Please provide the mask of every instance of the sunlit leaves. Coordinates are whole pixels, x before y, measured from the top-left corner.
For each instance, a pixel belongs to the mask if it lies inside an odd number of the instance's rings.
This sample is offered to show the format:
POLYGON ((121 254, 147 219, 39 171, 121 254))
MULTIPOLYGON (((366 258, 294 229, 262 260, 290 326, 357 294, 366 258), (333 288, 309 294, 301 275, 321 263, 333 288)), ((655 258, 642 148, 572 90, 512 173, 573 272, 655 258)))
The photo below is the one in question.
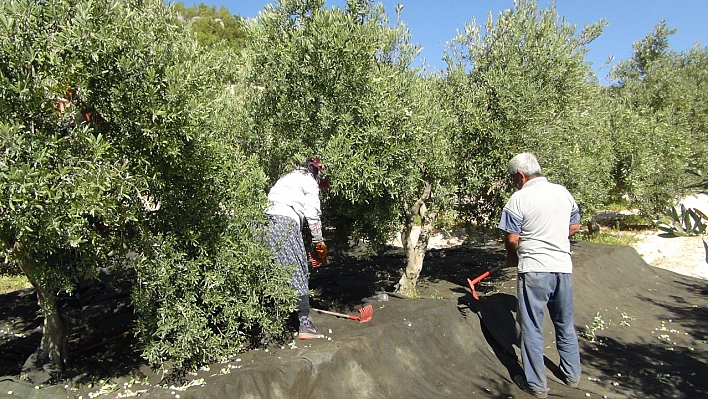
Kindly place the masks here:
POLYGON ((553 181, 568 186, 585 211, 603 204, 611 183, 609 171, 612 165, 610 143, 602 137, 608 130, 607 112, 588 65, 584 62, 585 46, 601 32, 604 21, 588 26, 578 35, 575 26, 562 20, 553 7, 539 9, 536 1, 515 1, 515 7, 500 13, 496 18, 491 14, 483 27, 472 22, 454 41, 448 52, 448 61, 451 67, 447 74, 449 101, 458 121, 459 177, 463 205, 473 222, 493 225, 506 198, 513 188, 506 175, 506 164, 517 152, 530 151, 537 155, 546 175, 553 181))
POLYGON ((680 53, 670 49, 669 39, 676 29, 669 29, 665 22, 661 20, 645 38, 633 44, 634 54, 630 59, 619 63, 611 72, 616 84, 609 90, 612 100, 616 102, 613 122, 616 126, 613 133, 621 139, 615 142, 615 150, 618 160, 617 176, 620 183, 619 190, 634 206, 651 215, 661 213, 679 196, 685 193, 691 177, 683 171, 689 166, 704 168, 708 157, 708 143, 705 139, 708 126, 708 49, 699 45, 680 53))
POLYGON ((351 2, 345 10, 324 8, 321 1, 293 1, 280 1, 278 7, 267 7, 250 26, 249 71, 246 89, 250 94, 248 106, 249 127, 242 142, 243 147, 258 154, 272 181, 307 156, 316 155, 323 159, 331 179, 331 188, 323 193, 325 222, 336 229, 343 241, 350 238, 365 238, 379 245, 401 227, 403 209, 417 200, 422 193, 423 179, 430 179, 436 186, 435 207, 444 203, 450 190, 440 188, 450 186, 451 164, 447 119, 439 101, 440 79, 421 78, 409 64, 417 51, 404 24, 390 23, 380 4, 372 5, 368 2, 351 2))
POLYGON ((53 295, 95 275, 99 267, 131 266, 137 283, 133 298, 145 358, 156 364, 169 360, 190 367, 239 350, 249 338, 245 331, 259 331, 276 336, 283 328, 284 314, 292 304, 292 293, 286 283, 288 270, 272 271, 268 249, 258 240, 256 227, 264 216, 264 177, 253 160, 240 154, 227 127, 232 115, 213 113, 220 98, 229 96, 224 78, 238 75, 231 51, 223 50, 210 53, 193 41, 170 7, 159 1, 27 1, 0 3, 0 144, 0 188, 5 195, 0 205, 0 232, 5 255, 10 263, 31 257, 38 268, 33 272, 45 294, 53 295))

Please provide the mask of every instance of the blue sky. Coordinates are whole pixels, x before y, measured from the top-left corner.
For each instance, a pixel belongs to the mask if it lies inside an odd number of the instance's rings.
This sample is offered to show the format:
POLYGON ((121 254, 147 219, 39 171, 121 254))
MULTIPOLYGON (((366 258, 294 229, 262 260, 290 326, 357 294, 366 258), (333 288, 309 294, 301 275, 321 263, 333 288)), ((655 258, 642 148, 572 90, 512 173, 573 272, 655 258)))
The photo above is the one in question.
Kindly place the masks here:
MULTIPOLYGON (((670 47, 678 52, 692 48, 695 42, 708 47, 708 0, 556 0, 556 10, 568 22, 577 25, 578 32, 587 24, 605 18, 609 23, 600 37, 589 46, 590 51, 587 57, 602 82, 609 71, 609 67, 601 68, 610 55, 616 57, 612 64, 628 58, 632 55, 632 43, 645 37, 660 20, 665 20, 669 28, 678 30, 669 39, 670 47)), ((513 0, 382 0, 386 12, 393 16, 396 4, 403 4, 402 19, 411 30, 412 41, 424 47, 416 64, 420 65, 424 56, 427 64, 436 69, 442 69, 446 66, 441 59, 444 53, 445 43, 454 38, 458 29, 462 30, 474 17, 479 25, 486 21, 490 10, 495 20, 501 10, 513 7, 513 0)), ((275 1, 259 0, 208 0, 200 1, 184 0, 186 6, 198 3, 227 7, 231 13, 246 17, 255 17, 264 6, 275 1)), ((346 0, 327 0, 325 5, 342 7, 346 4, 346 0)), ((551 4, 550 0, 538 0, 539 7, 544 8, 551 4)))

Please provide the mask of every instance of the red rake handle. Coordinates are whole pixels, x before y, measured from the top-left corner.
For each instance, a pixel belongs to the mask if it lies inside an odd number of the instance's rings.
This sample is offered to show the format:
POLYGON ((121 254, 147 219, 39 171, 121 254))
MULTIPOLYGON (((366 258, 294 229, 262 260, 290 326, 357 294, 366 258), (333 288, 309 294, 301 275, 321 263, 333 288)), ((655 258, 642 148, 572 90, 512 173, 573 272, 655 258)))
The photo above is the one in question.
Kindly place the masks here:
POLYGON ((360 320, 360 317, 329 311, 324 310, 320 309, 312 308, 310 309, 316 312, 331 315, 336 316, 353 320, 360 320))
POLYGON ((473 280, 471 280, 468 282, 472 285, 476 284, 477 283, 491 274, 491 271, 487 271, 481 275, 473 280))
POLYGON ((473 296, 475 299, 479 300, 479 298, 476 292, 475 288, 475 284, 476 284, 483 279, 487 277, 492 273, 495 272, 503 267, 503 264, 485 272, 484 273, 473 280, 467 279, 473 296))
POLYGON ((353 320, 358 320, 360 323, 364 323, 370 321, 373 313, 373 308, 370 304, 359 310, 361 316, 355 316, 324 310, 315 308, 311 308, 311 310, 321 313, 335 316, 353 320))

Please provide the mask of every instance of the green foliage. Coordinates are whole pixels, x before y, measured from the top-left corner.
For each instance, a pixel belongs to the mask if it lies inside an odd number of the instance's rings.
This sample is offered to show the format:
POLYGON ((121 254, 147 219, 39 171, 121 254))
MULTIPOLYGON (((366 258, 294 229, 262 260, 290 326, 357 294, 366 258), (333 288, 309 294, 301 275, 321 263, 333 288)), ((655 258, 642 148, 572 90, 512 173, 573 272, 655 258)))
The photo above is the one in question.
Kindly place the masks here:
POLYGON ((660 221, 655 222, 657 228, 672 236, 692 236, 705 234, 708 226, 703 220, 703 216, 691 208, 687 208, 682 204, 680 204, 680 211, 677 211, 676 207, 669 208, 667 215, 670 220, 668 223, 660 221))
POLYGON ((0 90, 2 94, 0 101, 0 140, 3 149, 0 167, 2 191, 9 194, 0 211, 1 235, 7 261, 16 261, 30 255, 38 262, 35 276, 50 293, 70 288, 75 280, 92 277, 95 269, 90 265, 114 263, 116 259, 106 255, 119 247, 119 235, 102 236, 91 221, 98 220, 118 231, 126 231, 142 212, 137 194, 148 188, 146 178, 131 173, 129 159, 113 148, 112 140, 100 126, 77 122, 86 118, 81 114, 92 109, 89 85, 99 83, 88 79, 91 74, 87 69, 95 68, 100 80, 102 65, 88 66, 97 60, 91 57, 97 43, 106 32, 92 32, 93 40, 89 40, 89 24, 111 8, 107 3, 91 8, 82 3, 73 8, 70 3, 58 1, 44 3, 22 1, 4 3, 0 9, 3 24, 0 36, 0 90), (63 113, 59 112, 60 103, 71 96, 73 100, 63 113), (81 85, 81 106, 78 99, 77 85, 81 85))
POLYGON ((628 207, 640 209, 644 214, 655 215, 662 213, 669 203, 686 192, 687 178, 684 172, 689 155, 687 146, 681 139, 682 134, 670 125, 657 123, 647 112, 644 117, 615 101, 616 106, 611 115, 612 134, 609 136, 614 148, 615 165, 612 173, 616 185, 611 191, 611 198, 616 201, 626 198, 628 207))
POLYGON ((637 240, 636 236, 625 234, 601 233, 594 236, 583 236, 577 237, 581 240, 602 244, 606 245, 625 246, 629 246, 638 241, 637 240))
MULTIPOLYGON (((226 358, 234 354, 261 344, 261 340, 273 339, 283 332, 283 324, 293 307, 294 293, 290 287, 287 270, 273 270, 269 252, 261 246, 253 245, 261 239, 254 235, 250 221, 257 217, 252 210, 227 207, 239 215, 239 219, 227 218, 230 222, 223 225, 223 231, 214 232, 194 243, 202 254, 195 257, 171 236, 159 237, 155 243, 160 249, 150 267, 143 270, 138 281, 139 285, 134 295, 135 305, 142 315, 138 330, 151 333, 145 337, 145 357, 156 364, 175 359, 185 366, 193 366, 226 358), (236 245, 236 237, 254 240, 249 243, 242 240, 236 245)), ((251 182, 240 182, 238 197, 252 197, 254 191, 251 182)), ((254 162, 244 162, 244 166, 254 166, 254 162)), ((252 208, 242 204, 240 208, 252 208)), ((244 198, 237 199, 244 203, 244 198)))
POLYGON ((401 225, 404 206, 411 206, 422 194, 425 179, 431 180, 439 205, 449 199, 452 170, 447 127, 450 121, 441 110, 439 91, 442 82, 436 78, 419 78, 409 66, 418 48, 409 44, 410 34, 402 23, 391 26, 381 5, 370 6, 367 2, 349 2, 345 10, 323 8, 323 1, 281 1, 276 8, 268 6, 249 27, 249 77, 246 85, 248 92, 248 136, 241 140, 243 147, 262 156, 261 163, 273 181, 309 155, 317 155, 324 160, 332 187, 324 192, 324 214, 326 223, 336 227, 336 233, 342 240, 365 237, 376 246, 384 243, 401 225))
POLYGON ((32 287, 26 276, 13 274, 11 275, 7 275, 3 273, 0 273, 0 294, 32 287))
POLYGON ((234 55, 227 49, 209 52, 191 39, 170 8, 159 1, 26 1, 0 4, 0 139, 3 149, 0 161, 0 184, 7 197, 0 205, 0 233, 7 262, 35 266, 28 277, 38 280, 38 288, 49 296, 72 288, 76 281, 94 276, 98 266, 134 267, 137 276, 133 299, 138 320, 136 332, 147 360, 158 365, 168 360, 189 368, 230 355, 284 331, 284 313, 294 308, 288 270, 275 270, 257 227, 263 219, 265 177, 254 160, 242 154, 228 128, 231 115, 212 112, 232 95, 223 82, 236 78, 234 55))
POLYGON ((615 228, 603 228, 603 230, 595 234, 577 234, 573 236, 574 239, 607 245, 624 246, 630 246, 638 241, 637 235, 630 232, 633 228, 625 226, 623 222, 618 221, 616 226, 612 226, 615 228))
POLYGON ((654 28, 653 32, 640 41, 633 43, 634 54, 629 61, 622 63, 614 74, 623 75, 627 78, 634 79, 646 77, 666 55, 670 50, 668 37, 676 32, 676 29, 668 29, 666 25, 665 21, 660 21, 654 28))
POLYGON ((596 333, 599 330, 603 330, 607 327, 607 323, 603 319, 599 312, 594 317, 592 326, 585 326, 585 330, 579 334, 584 338, 591 342, 596 343, 600 345, 604 345, 602 339, 597 336, 596 333))
POLYGON ((634 44, 634 56, 628 60, 619 63, 611 75, 618 81, 609 91, 614 110, 611 119, 613 126, 613 145, 617 161, 614 173, 617 185, 614 191, 614 197, 623 196, 629 198, 632 205, 651 215, 659 215, 678 196, 685 194, 692 178, 683 172, 686 168, 708 157, 708 143, 705 139, 708 123, 708 48, 697 46, 682 53, 673 52, 668 45, 668 37, 676 31, 668 29, 662 20, 646 38, 634 44))
POLYGON ((477 224, 494 224, 512 187, 506 172, 508 161, 519 152, 535 152, 549 180, 568 186, 585 212, 589 214, 604 203, 611 183, 610 174, 612 163, 611 146, 605 138, 609 131, 607 120, 608 109, 603 105, 597 84, 592 82, 590 69, 584 60, 587 45, 601 33, 605 21, 587 26, 576 35, 576 27, 564 21, 556 14, 554 5, 547 9, 539 10, 535 1, 515 1, 515 9, 502 12, 495 21, 491 16, 484 26, 476 25, 474 21, 455 39, 446 56, 449 67, 446 76, 448 102, 457 119, 456 148, 460 185, 461 213, 477 224))

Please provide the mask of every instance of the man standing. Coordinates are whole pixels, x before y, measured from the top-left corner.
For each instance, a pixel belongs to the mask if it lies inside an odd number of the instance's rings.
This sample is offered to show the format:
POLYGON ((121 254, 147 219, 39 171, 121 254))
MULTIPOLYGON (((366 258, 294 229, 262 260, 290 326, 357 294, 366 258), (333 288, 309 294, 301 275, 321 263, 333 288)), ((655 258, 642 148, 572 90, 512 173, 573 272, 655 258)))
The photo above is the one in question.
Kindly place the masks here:
POLYGON ((509 162, 508 170, 518 191, 513 194, 503 209, 502 217, 498 227, 505 231, 505 244, 507 252, 507 267, 518 267, 517 293, 518 297, 517 319, 520 326, 520 346, 525 376, 515 376, 514 380, 521 388, 538 398, 546 398, 548 390, 544 361, 544 336, 542 328, 545 307, 547 307, 555 328, 556 346, 560 356, 560 367, 565 376, 565 383, 570 386, 577 386, 581 371, 578 342, 573 317, 572 265, 569 238, 579 230, 580 212, 575 200, 565 187, 551 183, 541 175, 541 168, 535 156, 530 153, 520 153, 509 162))

